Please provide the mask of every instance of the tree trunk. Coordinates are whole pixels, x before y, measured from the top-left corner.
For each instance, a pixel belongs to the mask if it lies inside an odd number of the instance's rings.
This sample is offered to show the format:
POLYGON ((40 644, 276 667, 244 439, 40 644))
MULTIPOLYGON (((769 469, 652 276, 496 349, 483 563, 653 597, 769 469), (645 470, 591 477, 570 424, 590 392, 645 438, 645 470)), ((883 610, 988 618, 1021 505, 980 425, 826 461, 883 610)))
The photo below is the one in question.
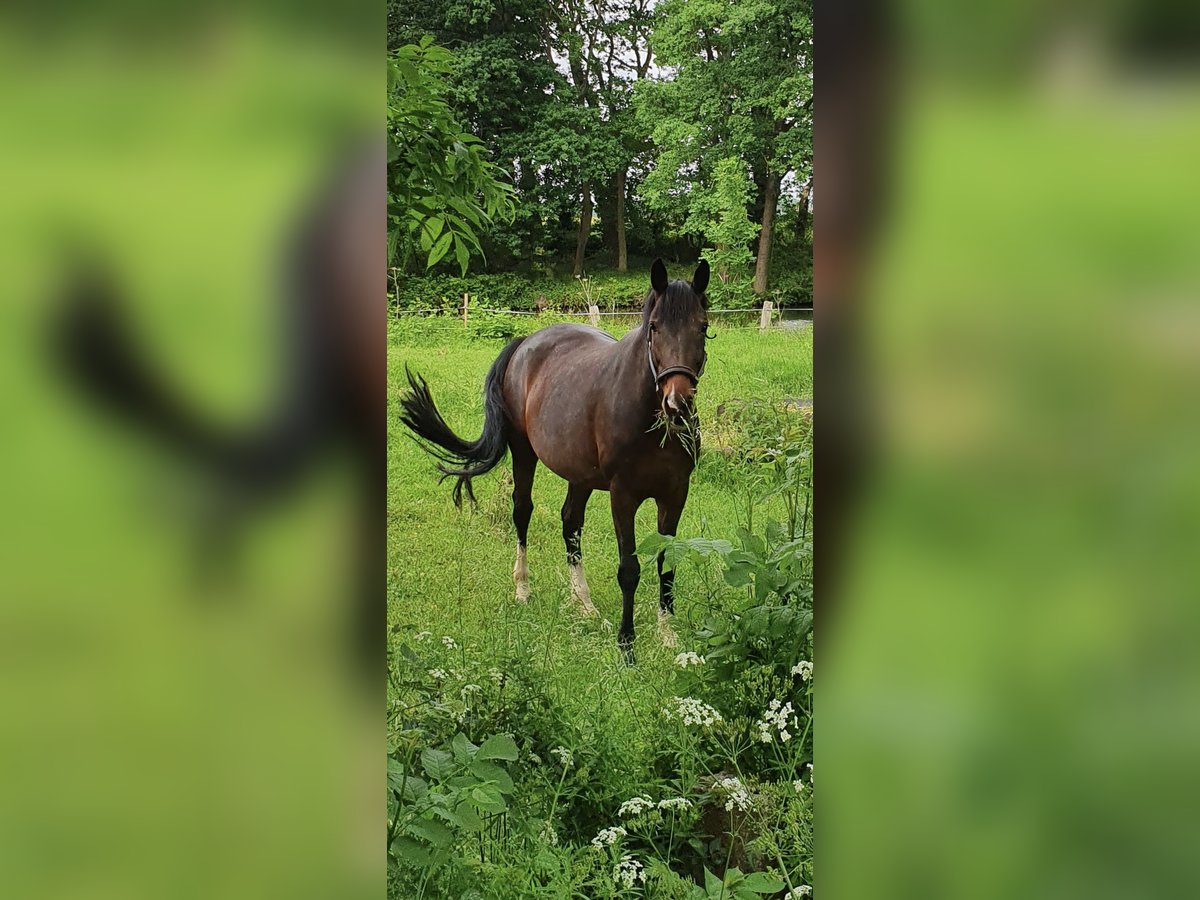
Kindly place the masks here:
POLYGON ((754 294, 762 294, 767 290, 768 280, 769 258, 774 220, 778 198, 780 178, 776 173, 768 173, 757 259, 753 285, 754 294))
POLYGON ((809 208, 809 202, 812 183, 811 178, 805 182, 800 194, 796 220, 796 236, 802 244, 806 239, 807 235, 809 208))
POLYGON ((587 242, 591 230, 593 206, 591 186, 590 182, 585 182, 582 187, 582 202, 573 273, 577 277, 583 275, 583 265, 587 242))
POLYGON ((615 214, 616 236, 616 264, 618 272, 627 272, 627 255, 625 213, 626 170, 622 168, 617 171, 615 181, 615 193, 616 197, 615 214))

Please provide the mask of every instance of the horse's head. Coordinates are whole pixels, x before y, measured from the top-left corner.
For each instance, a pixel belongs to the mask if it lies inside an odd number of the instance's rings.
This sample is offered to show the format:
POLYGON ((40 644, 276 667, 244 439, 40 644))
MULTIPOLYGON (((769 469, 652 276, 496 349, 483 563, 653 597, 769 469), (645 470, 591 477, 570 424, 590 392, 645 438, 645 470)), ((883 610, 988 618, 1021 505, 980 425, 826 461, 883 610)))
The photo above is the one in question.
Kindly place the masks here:
POLYGON ((648 362, 664 414, 670 419, 678 419, 690 409, 697 383, 703 371, 706 357, 705 345, 708 326, 706 290, 709 280, 709 264, 702 260, 696 270, 690 283, 682 280, 669 281, 664 261, 656 259, 651 268, 651 290, 644 307, 642 329, 646 342, 648 362))

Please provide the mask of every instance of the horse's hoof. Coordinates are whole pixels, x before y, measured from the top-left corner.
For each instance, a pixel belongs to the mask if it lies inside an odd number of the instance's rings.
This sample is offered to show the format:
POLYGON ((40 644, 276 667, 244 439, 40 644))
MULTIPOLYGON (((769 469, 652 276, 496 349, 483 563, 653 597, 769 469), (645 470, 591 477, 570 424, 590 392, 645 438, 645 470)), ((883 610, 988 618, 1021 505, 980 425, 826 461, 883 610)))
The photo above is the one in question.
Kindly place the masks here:
POLYGON ((632 645, 627 646, 622 646, 621 651, 622 659, 626 666, 632 667, 636 666, 636 657, 632 645))
POLYGON ((528 584, 518 585, 515 594, 515 598, 518 603, 525 604, 528 602, 530 595, 530 590, 528 584))
POLYGON ((665 647, 673 649, 678 647, 678 638, 671 624, 671 615, 663 612, 660 610, 658 616, 658 629, 661 641, 665 647))

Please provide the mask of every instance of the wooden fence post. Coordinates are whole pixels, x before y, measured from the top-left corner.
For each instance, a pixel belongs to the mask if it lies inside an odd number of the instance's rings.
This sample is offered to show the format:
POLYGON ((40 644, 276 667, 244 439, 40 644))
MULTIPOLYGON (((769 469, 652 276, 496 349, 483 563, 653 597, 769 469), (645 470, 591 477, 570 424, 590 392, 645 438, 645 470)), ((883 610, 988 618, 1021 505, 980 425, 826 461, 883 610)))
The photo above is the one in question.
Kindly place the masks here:
POLYGON ((590 320, 592 326, 598 328, 600 327, 600 312, 598 306, 595 304, 590 304, 588 308, 590 320))
POLYGON ((765 331, 770 325, 772 316, 773 304, 771 300, 765 300, 763 304, 760 320, 760 331, 765 331))
POLYGON ((462 318, 465 325, 468 320, 468 314, 469 294, 464 292, 463 298, 462 313, 462 318))

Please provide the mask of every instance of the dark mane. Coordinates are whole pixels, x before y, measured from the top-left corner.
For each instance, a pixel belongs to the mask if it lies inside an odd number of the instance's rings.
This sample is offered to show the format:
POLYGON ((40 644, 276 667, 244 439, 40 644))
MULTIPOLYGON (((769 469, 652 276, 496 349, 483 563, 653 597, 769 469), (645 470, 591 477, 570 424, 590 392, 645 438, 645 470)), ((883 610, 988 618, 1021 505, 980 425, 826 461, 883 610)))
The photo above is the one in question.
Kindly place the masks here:
MULTIPOLYGON (((691 284, 683 280, 675 280, 670 282, 665 292, 658 302, 657 307, 660 320, 666 326, 684 324, 695 314, 697 303, 703 311, 709 307, 706 295, 696 293, 691 284)), ((653 288, 648 294, 644 303, 642 325, 647 326, 654 296, 653 288)))

